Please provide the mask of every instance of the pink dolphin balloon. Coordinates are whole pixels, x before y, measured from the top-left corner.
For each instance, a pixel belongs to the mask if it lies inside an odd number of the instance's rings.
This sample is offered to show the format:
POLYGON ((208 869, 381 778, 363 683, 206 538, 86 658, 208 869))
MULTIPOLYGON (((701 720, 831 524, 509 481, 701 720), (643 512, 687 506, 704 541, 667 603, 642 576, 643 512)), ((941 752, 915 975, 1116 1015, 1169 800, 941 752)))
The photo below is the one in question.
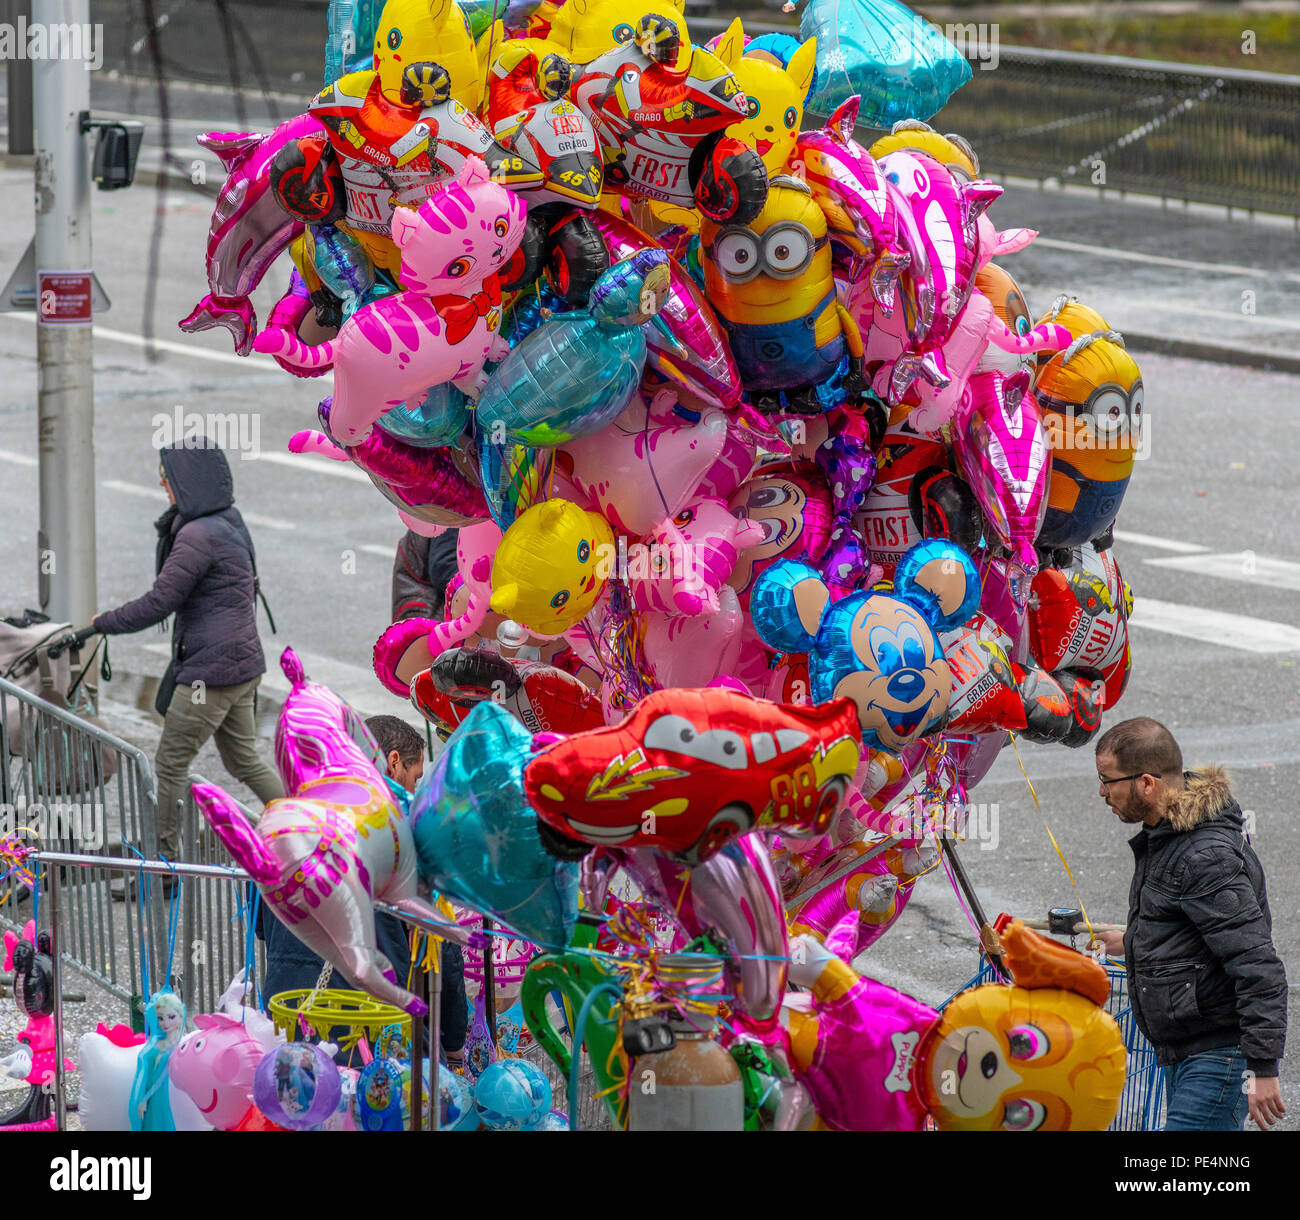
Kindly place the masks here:
POLYGON ((271 189, 271 168, 276 155, 287 143, 324 131, 317 119, 305 114, 286 120, 265 137, 250 133, 213 132, 198 137, 198 142, 219 157, 228 174, 213 212, 206 252, 208 292, 178 327, 192 334, 223 325, 231 332, 237 354, 246 356, 251 353, 258 322, 250 298, 269 267, 304 228, 279 205, 271 189))
MULTIPOLYGON (((378 768, 379 751, 358 713, 323 686, 308 683, 296 655, 288 648, 281 657, 281 668, 293 687, 281 713, 275 737, 277 765, 289 796, 269 802, 255 829, 232 799, 217 785, 195 784, 193 791, 201 812, 235 859, 254 879, 268 907, 299 939, 373 997, 419 1016, 428 1010, 423 1001, 399 985, 392 964, 376 949, 372 903, 380 899, 403 911, 445 924, 438 912, 417 896, 417 861, 410 827, 378 768)), ((452 924, 441 934, 459 944, 468 940, 460 925, 452 924)))
MULTIPOLYGON (((741 386, 738 371, 712 308, 693 279, 678 263, 670 259, 670 291, 659 308, 657 319, 642 326, 647 345, 647 363, 657 371, 717 406, 734 407, 740 403, 741 386)), ((661 248, 656 241, 627 221, 598 209, 589 216, 603 237, 612 263, 625 260, 640 250, 661 248)))
POLYGON ((999 371, 975 373, 955 417, 952 437, 961 471, 974 491, 986 517, 1023 575, 1031 578, 1039 569, 1034 543, 1046 514, 1051 465, 1049 440, 1038 405, 1030 389, 1030 374, 1022 369, 1009 377, 999 371))

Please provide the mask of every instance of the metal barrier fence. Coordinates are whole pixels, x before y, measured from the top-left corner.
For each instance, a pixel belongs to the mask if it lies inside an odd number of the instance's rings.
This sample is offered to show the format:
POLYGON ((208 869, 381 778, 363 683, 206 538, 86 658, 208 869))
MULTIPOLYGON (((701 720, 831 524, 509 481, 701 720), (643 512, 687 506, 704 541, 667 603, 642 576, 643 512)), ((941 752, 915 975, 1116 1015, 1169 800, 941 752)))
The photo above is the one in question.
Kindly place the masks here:
MULTIPOLYGON (((7 680, 0 679, 0 832, 49 850, 87 854, 107 861, 156 855, 156 787, 149 759, 139 750, 73 713, 56 707, 7 680)), ((64 877, 61 953, 68 965, 142 1013, 143 960, 157 961, 166 944, 166 915, 158 886, 147 904, 139 901, 132 878, 106 866, 69 870, 64 877)), ((0 924, 19 927, 31 917, 32 899, 14 876, 0 882, 0 924)))
POLYGON ((940 129, 961 132, 977 150, 985 172, 1030 177, 1063 185, 1071 183, 1300 217, 1300 76, 1206 68, 1116 57, 1003 47, 995 70, 982 71, 976 62, 973 80, 953 97, 934 122, 940 129))
MULTIPOLYGON (((1115 1118, 1107 1129, 1113 1131, 1150 1131, 1160 1129, 1164 1121, 1165 1103, 1164 1069, 1156 1063, 1155 1049, 1138 1027, 1128 997, 1127 974, 1123 967, 1108 966, 1107 971, 1110 981, 1110 995, 1105 1008, 1118 1024, 1127 1052, 1126 1081, 1115 1118)), ((988 960, 982 957, 979 971, 965 987, 999 981, 1002 977, 988 960)))

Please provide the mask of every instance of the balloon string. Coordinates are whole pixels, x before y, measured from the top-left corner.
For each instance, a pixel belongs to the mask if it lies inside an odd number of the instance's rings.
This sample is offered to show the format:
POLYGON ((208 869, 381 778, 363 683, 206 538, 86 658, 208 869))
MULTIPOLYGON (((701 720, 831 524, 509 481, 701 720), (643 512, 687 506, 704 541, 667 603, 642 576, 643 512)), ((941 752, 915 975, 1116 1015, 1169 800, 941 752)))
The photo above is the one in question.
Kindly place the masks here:
POLYGON ((1028 786, 1031 796, 1043 822, 1047 834, 1060 860, 1077 898, 1084 922, 1088 929, 1090 938, 1095 940, 1095 934, 1082 897, 1067 860, 1048 823, 1031 780, 1029 778, 1019 751, 1015 733, 1011 732, 1010 737, 1020 768, 1028 786))

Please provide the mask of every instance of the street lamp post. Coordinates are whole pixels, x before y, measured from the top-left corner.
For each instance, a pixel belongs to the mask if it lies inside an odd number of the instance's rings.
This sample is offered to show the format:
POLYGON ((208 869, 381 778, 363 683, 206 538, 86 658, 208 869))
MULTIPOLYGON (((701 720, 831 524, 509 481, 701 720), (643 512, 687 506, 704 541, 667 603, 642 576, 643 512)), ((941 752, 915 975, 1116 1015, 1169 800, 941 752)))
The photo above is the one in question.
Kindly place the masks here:
MULTIPOLYGON (((89 75, 84 58, 49 55, 32 63, 35 122, 35 241, 38 371, 39 538, 38 561, 40 605, 54 620, 86 625, 97 608, 96 575, 94 425, 91 304, 93 290, 89 158, 81 117, 89 111, 89 75)), ((32 0, 32 21, 49 29, 79 27, 89 35, 89 0, 32 0)))

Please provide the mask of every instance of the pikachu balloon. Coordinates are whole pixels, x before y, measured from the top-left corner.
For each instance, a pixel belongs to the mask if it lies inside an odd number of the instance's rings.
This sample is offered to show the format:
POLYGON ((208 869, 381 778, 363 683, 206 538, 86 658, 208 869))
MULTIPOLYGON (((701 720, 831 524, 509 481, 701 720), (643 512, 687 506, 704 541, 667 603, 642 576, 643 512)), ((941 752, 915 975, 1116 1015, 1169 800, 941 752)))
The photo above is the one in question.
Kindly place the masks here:
POLYGON ((835 374, 846 353, 860 360, 863 348, 859 330, 837 299, 826 218, 805 182, 781 174, 771 180, 765 206, 751 225, 719 225, 706 219, 701 228, 700 254, 708 297, 726 331, 743 386, 759 410, 817 414, 823 411, 814 389, 835 374))
POLYGON ((748 111, 746 118, 728 128, 728 133, 755 149, 763 160, 771 178, 784 171, 793 151, 802 120, 805 100, 815 73, 817 43, 815 38, 799 44, 790 36, 783 36, 779 42, 765 38, 746 45, 741 24, 737 19, 719 39, 714 52, 729 65, 747 99, 748 111), (734 41, 744 54, 735 54, 730 45, 734 41), (787 59, 783 53, 792 49, 787 59))

